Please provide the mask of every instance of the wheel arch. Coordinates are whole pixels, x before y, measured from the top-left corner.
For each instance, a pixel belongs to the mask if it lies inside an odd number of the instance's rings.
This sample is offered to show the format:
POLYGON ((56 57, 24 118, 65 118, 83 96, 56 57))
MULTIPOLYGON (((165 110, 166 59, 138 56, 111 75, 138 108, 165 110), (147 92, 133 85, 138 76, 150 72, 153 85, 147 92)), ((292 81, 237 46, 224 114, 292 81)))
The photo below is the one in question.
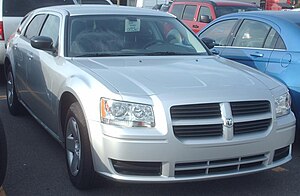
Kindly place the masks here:
POLYGON ((74 102, 78 102, 77 98, 70 92, 66 91, 68 92, 64 92, 61 96, 59 106, 60 126, 61 124, 62 129, 61 129, 63 136, 65 136, 64 129, 66 118, 65 118, 67 114, 68 110, 70 107, 74 102))

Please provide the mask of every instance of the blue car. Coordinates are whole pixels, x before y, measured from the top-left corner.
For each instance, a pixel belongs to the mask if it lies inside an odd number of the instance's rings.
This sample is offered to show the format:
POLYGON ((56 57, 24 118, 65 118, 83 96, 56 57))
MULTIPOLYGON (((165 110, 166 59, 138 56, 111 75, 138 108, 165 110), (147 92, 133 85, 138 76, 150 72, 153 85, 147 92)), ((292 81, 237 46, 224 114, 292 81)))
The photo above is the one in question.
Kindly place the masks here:
POLYGON ((300 132, 300 49, 300 14, 297 12, 273 11, 257 11, 253 12, 246 12, 226 15, 217 19, 204 28, 199 34, 200 39, 202 39, 211 50, 212 53, 217 54, 221 56, 247 65, 259 70, 273 77, 286 84, 290 91, 292 98, 292 109, 297 119, 297 128, 300 132))

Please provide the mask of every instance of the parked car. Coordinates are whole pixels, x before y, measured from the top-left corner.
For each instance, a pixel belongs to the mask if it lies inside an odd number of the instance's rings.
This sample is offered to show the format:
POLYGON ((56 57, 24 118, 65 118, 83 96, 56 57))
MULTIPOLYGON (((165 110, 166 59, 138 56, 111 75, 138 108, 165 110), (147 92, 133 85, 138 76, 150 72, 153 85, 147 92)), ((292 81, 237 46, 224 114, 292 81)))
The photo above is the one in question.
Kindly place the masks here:
POLYGON ((110 5, 112 4, 110 0, 0 0, 0 66, 3 66, 4 63, 6 43, 10 36, 16 29, 22 18, 29 12, 37 8, 56 5, 79 4, 105 4, 110 5))
POLYGON ((253 12, 228 15, 221 18, 208 25, 199 35, 200 38, 210 38, 215 40, 215 47, 211 49, 215 53, 223 57, 242 63, 259 70, 273 77, 286 84, 290 91, 292 98, 292 109, 296 116, 298 130, 300 125, 300 80, 297 78, 300 73, 300 42, 300 27, 299 29, 300 19, 299 14, 295 12, 288 12, 264 11, 262 12, 253 12))
POLYGON ((175 0, 170 7, 169 12, 176 16, 181 20, 196 33, 197 33, 209 23, 217 18, 226 14, 237 12, 256 11, 260 9, 254 4, 240 2, 234 1, 229 1, 207 0, 175 0))
POLYGON ((0 194, 1 196, 2 187, 6 173, 7 161, 7 146, 5 134, 3 125, 1 119, 0 120, 0 194))
POLYGON ((71 181, 78 188, 87 188, 92 182, 96 173, 116 180, 132 182, 165 182, 188 181, 219 178, 252 173, 276 167, 291 160, 291 145, 294 141, 295 127, 295 118, 290 109, 290 102, 288 90, 283 84, 249 67, 212 55, 193 33, 172 15, 154 10, 129 7, 85 5, 87 6, 64 6, 40 9, 31 12, 9 43, 5 63, 7 83, 7 100, 9 111, 14 115, 18 115, 21 107, 25 107, 52 136, 65 146, 68 170, 71 181))

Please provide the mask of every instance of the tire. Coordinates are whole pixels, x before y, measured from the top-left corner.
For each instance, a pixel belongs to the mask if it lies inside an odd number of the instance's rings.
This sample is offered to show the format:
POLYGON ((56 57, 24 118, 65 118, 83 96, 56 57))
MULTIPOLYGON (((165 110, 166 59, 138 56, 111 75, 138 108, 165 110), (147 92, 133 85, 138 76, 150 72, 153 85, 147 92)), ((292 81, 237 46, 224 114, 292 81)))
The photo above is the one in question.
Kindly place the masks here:
POLYGON ((66 160, 68 171, 69 176, 72 183, 76 188, 81 189, 86 189, 92 187, 95 178, 95 174, 92 160, 91 149, 85 118, 83 114, 82 110, 78 102, 74 102, 70 107, 67 113, 65 127, 65 144, 66 160))
POLYGON ((1 187, 4 181, 5 175, 6 175, 7 161, 7 146, 6 139, 3 126, 0 118, 0 187, 1 187))
POLYGON ((6 88, 7 102, 8 108, 11 114, 15 116, 21 113, 22 107, 23 107, 19 101, 18 98, 17 94, 15 90, 15 86, 14 79, 11 67, 8 67, 7 71, 6 88))

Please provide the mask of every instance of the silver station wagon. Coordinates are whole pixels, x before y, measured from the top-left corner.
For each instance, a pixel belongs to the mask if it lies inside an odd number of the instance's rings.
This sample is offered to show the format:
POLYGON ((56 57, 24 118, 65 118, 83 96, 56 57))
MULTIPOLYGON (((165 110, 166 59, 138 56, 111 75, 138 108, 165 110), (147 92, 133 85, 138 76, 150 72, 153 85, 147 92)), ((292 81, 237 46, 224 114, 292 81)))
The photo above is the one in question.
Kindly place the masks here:
POLYGON ((287 88, 282 84, 252 68, 212 55, 196 36, 172 15, 163 12, 129 7, 86 5, 72 5, 38 9, 28 14, 9 42, 5 62, 5 70, 7 81, 7 102, 10 113, 17 116, 25 107, 49 133, 65 147, 67 167, 71 181, 78 188, 82 189, 90 187, 97 174, 117 180, 136 182, 172 182, 202 180, 247 174, 273 168, 291 160, 291 145, 294 141, 295 127, 295 118, 290 109, 290 96, 287 88))

